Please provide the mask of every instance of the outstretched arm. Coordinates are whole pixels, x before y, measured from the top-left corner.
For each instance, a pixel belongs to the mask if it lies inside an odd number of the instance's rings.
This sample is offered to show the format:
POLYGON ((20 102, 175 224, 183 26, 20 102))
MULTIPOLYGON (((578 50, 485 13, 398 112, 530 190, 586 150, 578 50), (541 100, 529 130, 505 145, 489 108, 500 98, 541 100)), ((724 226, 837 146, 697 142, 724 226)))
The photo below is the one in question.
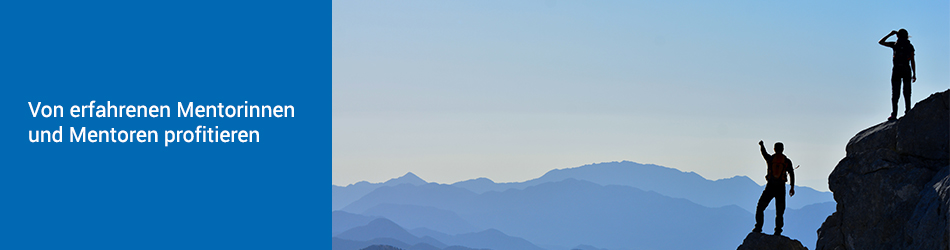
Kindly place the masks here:
POLYGON ((892 46, 894 42, 886 42, 887 39, 891 36, 897 34, 897 31, 892 30, 889 34, 882 38, 879 42, 880 45, 884 46, 888 46, 888 47, 892 46))
POLYGON ((768 161, 771 155, 769 154, 768 153, 765 148, 764 145, 763 141, 760 140, 759 143, 761 153, 766 161, 768 161))

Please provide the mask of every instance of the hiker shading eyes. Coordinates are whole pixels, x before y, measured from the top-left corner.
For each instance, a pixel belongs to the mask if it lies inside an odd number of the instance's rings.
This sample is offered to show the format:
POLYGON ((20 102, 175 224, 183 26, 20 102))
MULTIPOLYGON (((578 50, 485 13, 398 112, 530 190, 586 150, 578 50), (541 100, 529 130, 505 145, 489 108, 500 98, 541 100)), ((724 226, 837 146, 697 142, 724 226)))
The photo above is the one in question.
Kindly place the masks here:
POLYGON ((888 120, 891 121, 897 119, 898 102, 903 84, 903 89, 905 108, 905 113, 911 109, 911 83, 916 81, 916 68, 914 56, 915 49, 908 39, 910 37, 905 29, 901 29, 897 31, 892 31, 880 40, 879 44, 893 49, 893 64, 891 80, 892 88, 892 112, 888 120), (887 42, 886 40, 893 35, 897 36, 896 42, 887 42))

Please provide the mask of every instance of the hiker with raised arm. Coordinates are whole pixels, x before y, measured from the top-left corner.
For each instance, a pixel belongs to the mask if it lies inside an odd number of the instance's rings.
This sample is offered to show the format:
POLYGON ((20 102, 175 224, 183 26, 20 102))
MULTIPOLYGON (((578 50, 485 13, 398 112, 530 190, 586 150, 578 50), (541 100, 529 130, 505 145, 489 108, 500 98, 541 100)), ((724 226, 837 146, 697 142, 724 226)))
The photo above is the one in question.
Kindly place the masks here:
POLYGON ((773 198, 775 199, 776 209, 775 225, 774 234, 780 236, 784 222, 783 216, 785 209, 785 185, 789 175, 791 178, 791 186, 789 190, 789 195, 794 197, 795 191, 794 192, 795 177, 791 160, 783 154, 784 146, 782 142, 775 142, 774 149, 775 154, 771 155, 766 151, 763 141, 759 141, 760 150, 763 157, 767 163, 768 169, 766 177, 767 183, 765 188, 758 201, 755 217, 756 223, 752 232, 761 233, 764 219, 764 211, 773 198))
POLYGON ((909 37, 908 33, 904 28, 897 31, 892 31, 880 40, 879 44, 893 49, 893 64, 891 80, 892 88, 892 112, 890 117, 888 117, 888 121, 897 120, 898 101, 900 97, 902 82, 903 84, 903 89, 905 108, 905 113, 911 109, 911 83, 916 81, 916 75, 914 55, 915 51, 913 45, 908 41, 909 37), (897 42, 887 42, 886 40, 893 35, 897 35, 897 42))

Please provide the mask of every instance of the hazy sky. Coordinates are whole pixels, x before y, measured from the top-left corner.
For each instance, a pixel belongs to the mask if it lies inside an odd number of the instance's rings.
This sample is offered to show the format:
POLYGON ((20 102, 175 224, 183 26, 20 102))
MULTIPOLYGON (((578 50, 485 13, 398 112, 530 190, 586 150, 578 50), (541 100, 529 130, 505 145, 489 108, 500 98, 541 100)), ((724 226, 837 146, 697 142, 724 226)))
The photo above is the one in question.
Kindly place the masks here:
POLYGON ((918 80, 913 86, 913 103, 950 87, 950 9, 948 1, 897 2, 886 1, 510 1, 343 1, 333 2, 333 185, 347 185, 363 180, 379 182, 411 172, 430 182, 450 183, 484 176, 501 183, 535 179, 550 170, 601 162, 629 160, 695 172, 711 180, 746 175, 763 185, 766 166, 759 153, 757 142, 764 139, 769 149, 776 140, 786 143, 786 153, 798 166, 798 184, 827 191, 827 177, 844 154, 845 145, 858 131, 884 121, 890 113, 891 49, 876 43, 891 30, 906 28, 916 49, 918 80))

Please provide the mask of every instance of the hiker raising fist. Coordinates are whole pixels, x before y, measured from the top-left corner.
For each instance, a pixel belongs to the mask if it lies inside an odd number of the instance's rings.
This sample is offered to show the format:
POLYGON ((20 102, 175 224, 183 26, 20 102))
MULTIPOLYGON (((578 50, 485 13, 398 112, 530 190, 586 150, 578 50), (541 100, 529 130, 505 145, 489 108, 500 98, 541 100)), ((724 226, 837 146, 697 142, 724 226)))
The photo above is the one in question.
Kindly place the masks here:
POLYGON ((768 166, 766 175, 767 183, 765 189, 760 197, 757 205, 755 217, 756 223, 753 232, 761 233, 764 217, 764 211, 773 198, 776 200, 775 235, 781 234, 784 223, 783 215, 785 208, 785 184, 788 180, 788 176, 792 177, 789 192, 790 197, 794 195, 794 188, 795 178, 791 160, 786 157, 783 153, 785 145, 781 142, 775 142, 774 149, 775 154, 770 155, 764 146, 764 142, 760 140, 759 143, 761 154, 766 161, 768 166))

